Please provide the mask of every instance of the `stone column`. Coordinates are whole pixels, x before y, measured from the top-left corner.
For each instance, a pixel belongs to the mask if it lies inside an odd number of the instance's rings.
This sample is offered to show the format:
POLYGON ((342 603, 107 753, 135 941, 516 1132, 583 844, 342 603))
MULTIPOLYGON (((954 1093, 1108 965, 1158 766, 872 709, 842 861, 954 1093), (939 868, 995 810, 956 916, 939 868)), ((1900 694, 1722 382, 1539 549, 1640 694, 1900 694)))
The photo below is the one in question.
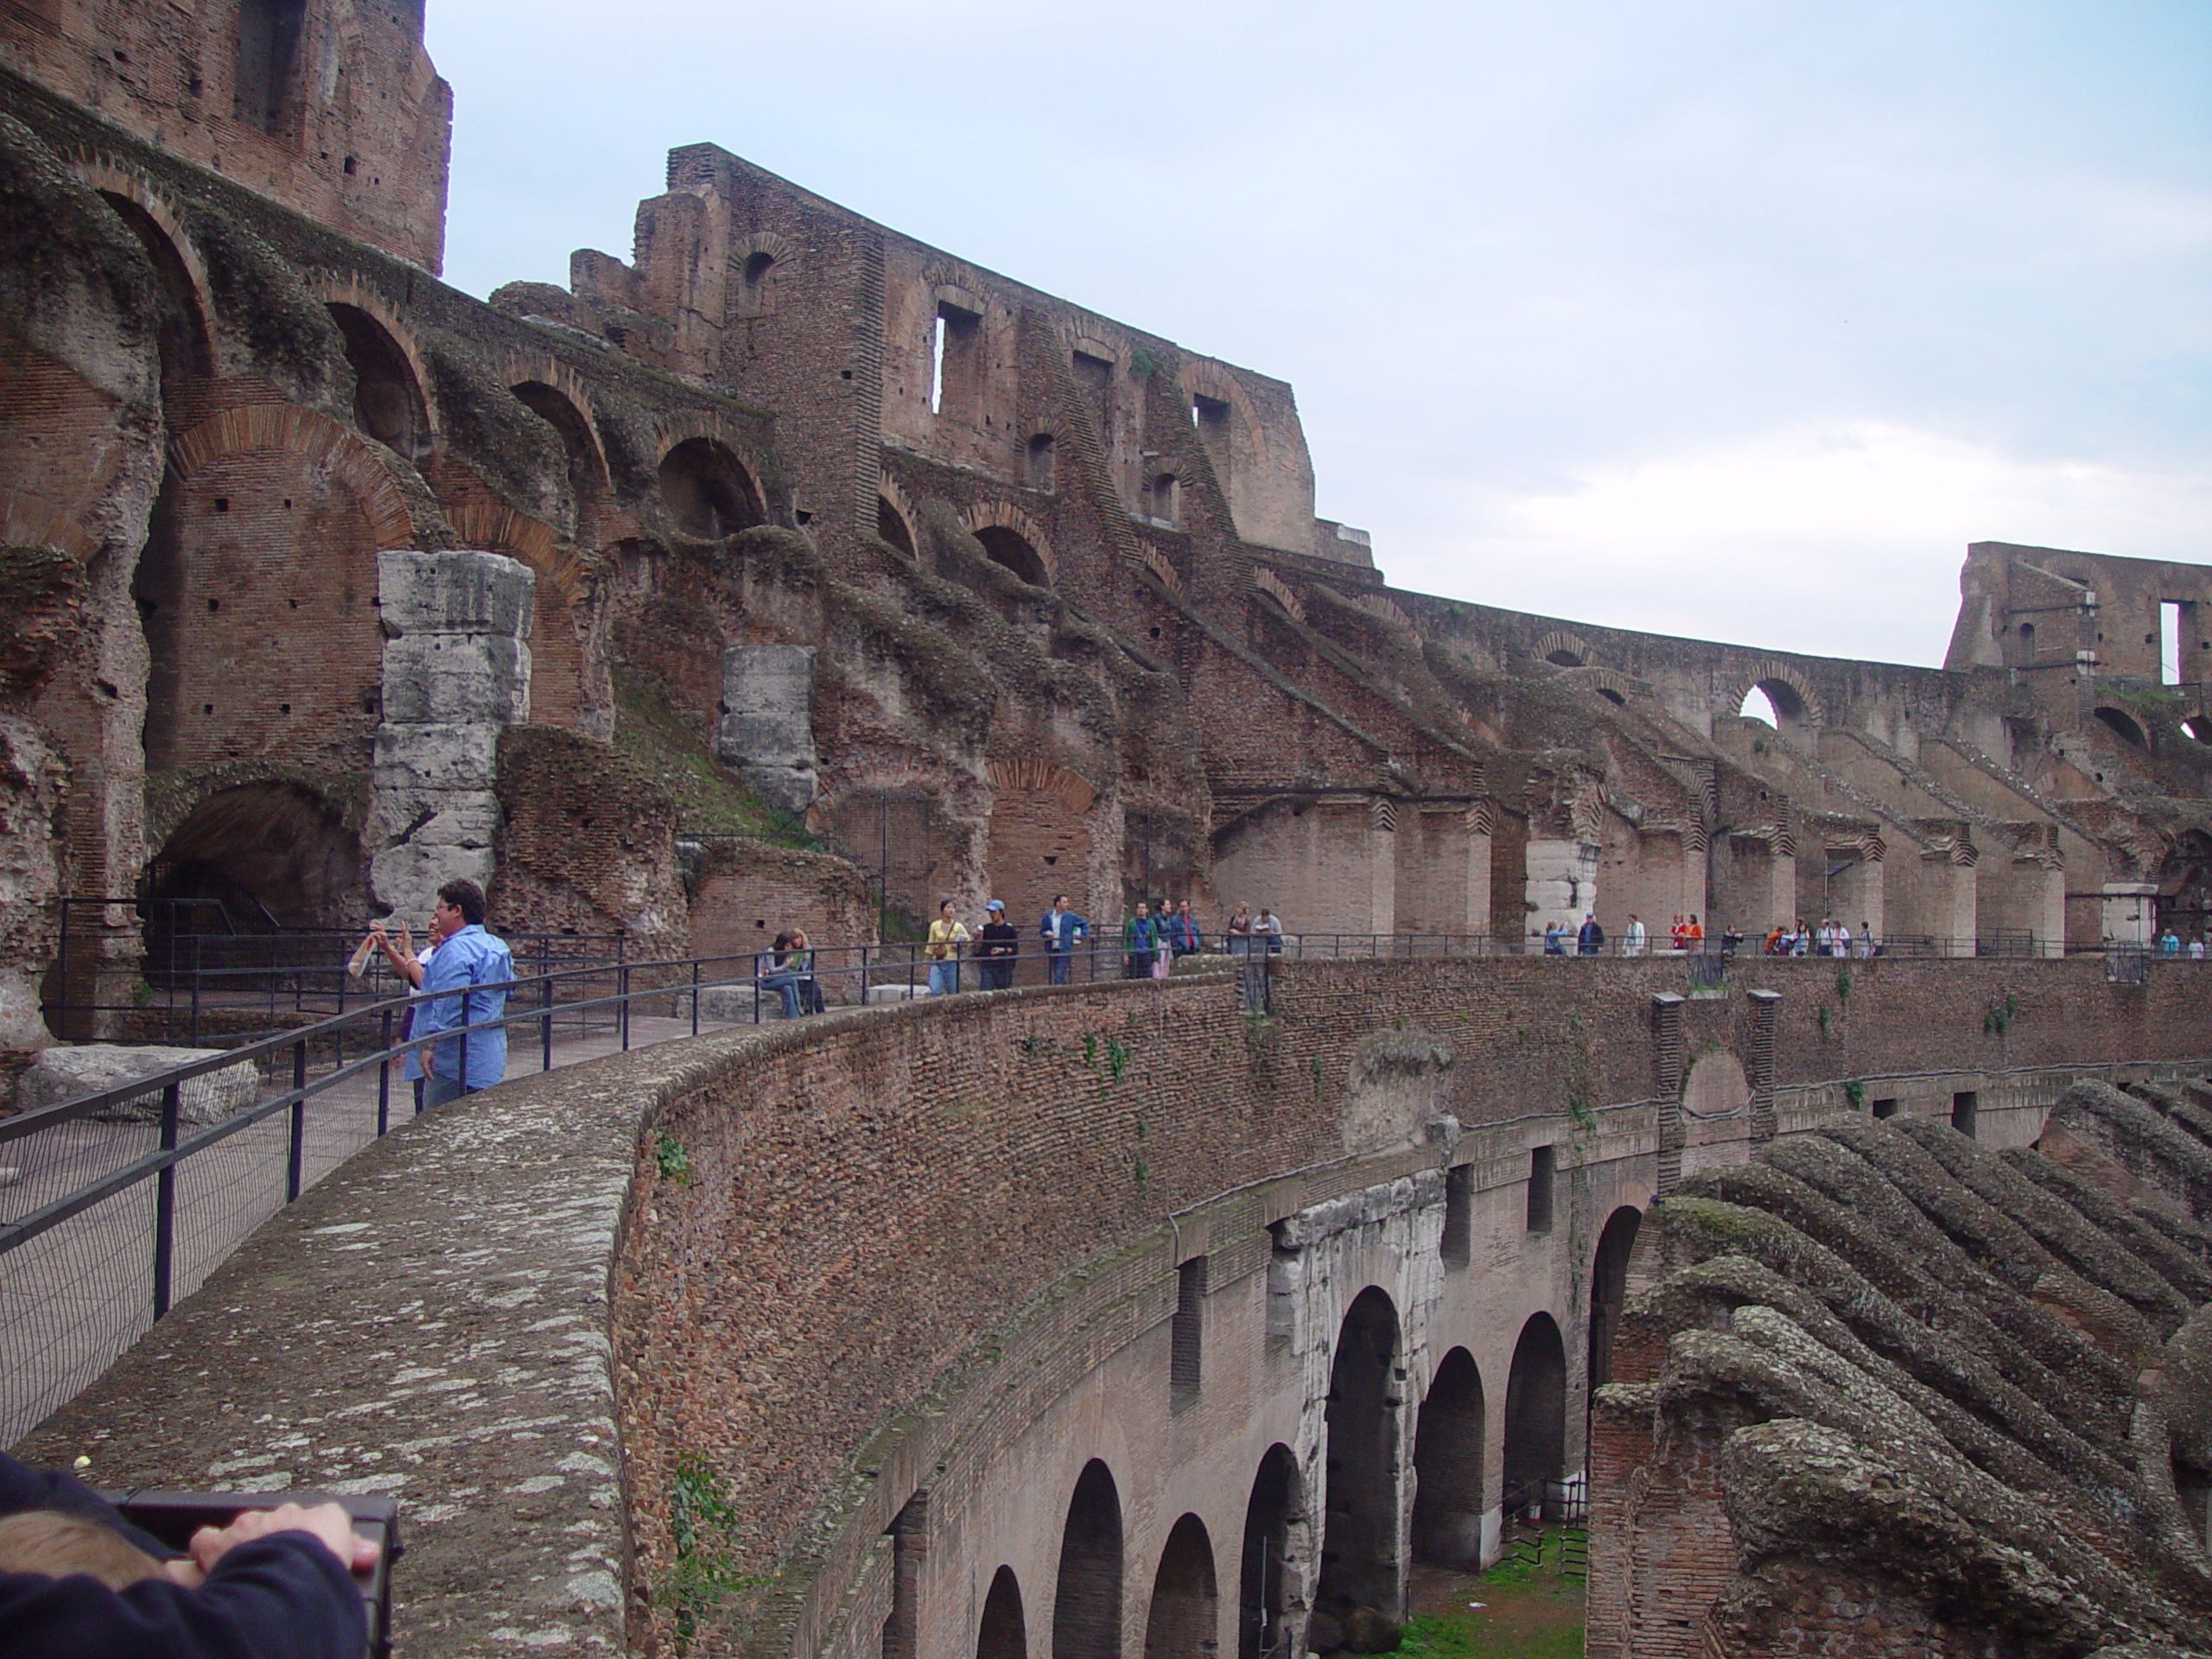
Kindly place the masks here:
POLYGON ((383 663, 383 721, 377 733, 368 830, 372 884, 376 898, 419 928, 443 881, 465 876, 488 888, 501 817, 496 794, 498 740, 505 727, 528 720, 535 575, 518 561, 490 552, 391 550, 379 553, 379 612, 385 637, 383 663))
POLYGON ((1574 954, 1574 936, 1587 912, 1594 911, 1597 900, 1597 874, 1601 849, 1596 845, 1574 839, 1532 839, 1526 845, 1526 893, 1530 909, 1528 925, 1535 943, 1526 947, 1531 950, 1541 950, 1541 938, 1547 926, 1556 919, 1568 931, 1567 954, 1574 954))
POLYGON ((762 799, 788 812, 804 813, 817 791, 817 757, 812 728, 816 648, 781 645, 734 646, 722 654, 722 712, 716 753, 762 799))

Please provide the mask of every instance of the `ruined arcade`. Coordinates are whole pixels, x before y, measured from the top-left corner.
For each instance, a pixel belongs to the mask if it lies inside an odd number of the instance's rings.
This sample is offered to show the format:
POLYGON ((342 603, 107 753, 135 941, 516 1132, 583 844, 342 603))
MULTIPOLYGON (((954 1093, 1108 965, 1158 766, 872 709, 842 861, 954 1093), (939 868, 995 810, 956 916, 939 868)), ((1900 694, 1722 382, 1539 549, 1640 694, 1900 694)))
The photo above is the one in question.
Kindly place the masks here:
MULTIPOLYGON (((450 102, 408 0, 0 5, 0 1044, 10 1059, 111 1031, 41 1011, 126 1001, 149 944, 139 914, 111 903, 60 968, 61 900, 190 899, 251 927, 352 928, 470 875, 512 924, 626 935, 639 958, 755 950, 777 917, 842 945, 912 931, 944 895, 1003 899, 1026 932, 1058 891, 1104 926, 1145 897, 1270 905, 1309 940, 1408 942, 1402 960, 1283 963, 1266 1020, 1247 1018, 1230 974, 866 1010, 506 1090, 378 1147, 226 1270, 232 1287, 315 1248, 310 1225, 384 1230, 399 1293, 433 1273, 431 1243, 374 1202, 377 1172, 416 1164, 472 1181, 456 1147, 557 1109, 577 1162, 484 1176, 483 1215, 557 1200, 579 1224, 560 1288, 517 1277, 515 1309, 560 1305, 611 1346, 603 1375, 545 1408, 594 1471, 515 1471, 583 1541, 492 1611, 472 1589, 494 1515, 461 1454, 424 1484, 418 1651, 676 1646, 855 1659, 1085 1659, 1329 1649, 1359 1609, 1401 1617, 1414 1560, 1480 1565, 1530 1489, 1592 1477, 1593 1652, 1977 1652, 2200 1649, 2210 1640, 2202 1388, 2212 981, 2144 950, 2212 931, 2212 569, 1988 542, 1968 548, 1942 669, 1810 658, 1509 612, 1390 588, 1364 531, 1321 518, 1293 389, 902 237, 706 143, 675 150, 626 257, 579 250, 566 288, 517 282, 480 303, 439 283, 450 102), (1788 1482, 1842 1446, 1897 1490, 1978 1471, 1917 1567, 1818 1535, 1825 1492, 1788 1482), (727 1593, 679 1606, 670 1506, 690 1467, 710 1466, 748 1516, 727 1593), (1684 914, 1753 942, 1722 972, 1668 952, 1561 964, 1530 954, 1590 912, 1612 938, 1684 914), (1849 963, 1758 957, 1770 928, 1832 916, 1885 947, 1849 963), (1961 1281, 1913 1304, 1899 1250, 1847 1219, 1855 1205, 1961 1281), (1988 1584, 1982 1540, 2085 1590, 1988 1584), (1913 1319, 1956 1338, 1935 1377, 1906 1363, 1913 1319), (1878 1603, 1887 1647, 1835 1605, 1878 1603), (672 1137, 693 1176, 672 1182, 652 1150, 672 1137)), ((148 1414, 166 1342, 213 1341, 210 1286, 36 1441, 58 1456, 100 1424, 141 1478, 232 1452, 148 1414)), ((300 1485, 359 1476, 335 1430, 285 1465, 300 1485)), ((268 1408, 335 1423, 310 1391, 268 1408)))

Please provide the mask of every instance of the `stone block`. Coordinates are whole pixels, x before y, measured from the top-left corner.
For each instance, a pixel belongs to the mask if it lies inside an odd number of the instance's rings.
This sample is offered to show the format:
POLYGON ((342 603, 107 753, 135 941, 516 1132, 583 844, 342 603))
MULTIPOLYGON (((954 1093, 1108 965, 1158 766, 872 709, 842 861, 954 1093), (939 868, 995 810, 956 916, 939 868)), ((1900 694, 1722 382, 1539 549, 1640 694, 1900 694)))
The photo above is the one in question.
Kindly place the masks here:
POLYGON ((371 885, 378 901, 414 922, 429 917, 438 887, 448 880, 464 876, 487 889, 495 867, 492 848, 419 843, 411 841, 378 851, 371 860, 371 885))
MULTIPOLYGON (((47 1048, 19 1078, 18 1105, 26 1111, 63 1103, 221 1054, 220 1050, 91 1044, 47 1048)), ((249 1063, 219 1070, 188 1081, 180 1093, 180 1122, 197 1127, 215 1123, 259 1102, 264 1084, 257 1066, 249 1063)), ((161 1090, 129 1098, 97 1115, 102 1121, 158 1122, 162 1109, 161 1090)))
POLYGON ((518 639, 527 637, 533 623, 535 575, 527 566, 505 556, 476 550, 421 551, 394 550, 378 553, 379 616, 386 634, 402 636, 419 632, 490 632, 518 639))
POLYGON ((399 726, 379 725, 375 736, 373 785, 379 798, 415 789, 490 791, 496 786, 498 741, 502 728, 489 722, 457 722, 399 726))
POLYGON ((383 711, 385 722, 400 725, 486 722, 503 725, 524 722, 529 718, 531 663, 530 647, 519 639, 491 633, 421 632, 386 640, 383 654, 383 711))
POLYGON ((812 722, 816 655, 814 648, 783 645, 748 645, 726 650, 722 658, 724 714, 718 737, 718 751, 724 762, 732 766, 785 768, 811 773, 817 763, 812 722))

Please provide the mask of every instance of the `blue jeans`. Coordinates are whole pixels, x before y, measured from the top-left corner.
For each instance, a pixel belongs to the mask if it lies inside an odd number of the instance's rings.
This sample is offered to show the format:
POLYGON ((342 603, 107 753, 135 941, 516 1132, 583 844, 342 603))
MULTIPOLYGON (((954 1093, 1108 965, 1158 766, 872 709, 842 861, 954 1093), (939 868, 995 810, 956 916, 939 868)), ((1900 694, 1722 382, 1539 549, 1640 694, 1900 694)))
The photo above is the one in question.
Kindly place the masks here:
POLYGON ((932 963, 930 969, 929 994, 933 996, 954 994, 958 991, 960 964, 956 959, 932 963))
POLYGON ((1071 953, 1066 950, 1052 950, 1048 952, 1049 971, 1049 982, 1053 985, 1065 985, 1069 983, 1069 975, 1071 953))
POLYGON ((763 985, 775 989, 780 996, 784 1018, 795 1020, 802 1013, 798 976, 792 975, 774 975, 763 979, 763 985))
POLYGON ((457 1079, 434 1075, 423 1080, 422 1109, 427 1110, 449 1104, 470 1091, 457 1079))

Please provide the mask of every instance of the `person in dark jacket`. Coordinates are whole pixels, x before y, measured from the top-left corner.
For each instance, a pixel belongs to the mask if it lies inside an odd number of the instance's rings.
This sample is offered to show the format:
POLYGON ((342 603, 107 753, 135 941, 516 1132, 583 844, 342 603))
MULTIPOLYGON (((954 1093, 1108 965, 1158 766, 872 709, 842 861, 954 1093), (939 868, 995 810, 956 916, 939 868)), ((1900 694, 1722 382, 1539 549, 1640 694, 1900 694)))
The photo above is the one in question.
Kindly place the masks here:
POLYGON ((1600 925, 1597 923, 1593 912, 1586 912, 1586 918, 1579 931, 1577 938, 1577 954, 1585 957, 1601 954, 1605 940, 1605 935, 1600 925))
POLYGON ((365 1607, 351 1573, 373 1564, 378 1547, 356 1536, 343 1507, 334 1503, 243 1511, 226 1529, 203 1528, 192 1540, 189 1557, 175 1557, 159 1541, 129 1525, 113 1508, 67 1474, 38 1472, 0 1453, 0 1514, 10 1518, 0 1547, 0 1650, 17 1659, 363 1659, 368 1643, 365 1607), (130 1569, 134 1551, 143 1553, 142 1577, 130 1569), (96 1535, 78 1535, 85 1522, 102 1530, 96 1535))
POLYGON ((983 989, 1010 988, 1020 949, 1020 933, 1007 920, 1003 903, 993 899, 986 905, 986 922, 979 932, 978 942, 971 955, 979 962, 983 989))

